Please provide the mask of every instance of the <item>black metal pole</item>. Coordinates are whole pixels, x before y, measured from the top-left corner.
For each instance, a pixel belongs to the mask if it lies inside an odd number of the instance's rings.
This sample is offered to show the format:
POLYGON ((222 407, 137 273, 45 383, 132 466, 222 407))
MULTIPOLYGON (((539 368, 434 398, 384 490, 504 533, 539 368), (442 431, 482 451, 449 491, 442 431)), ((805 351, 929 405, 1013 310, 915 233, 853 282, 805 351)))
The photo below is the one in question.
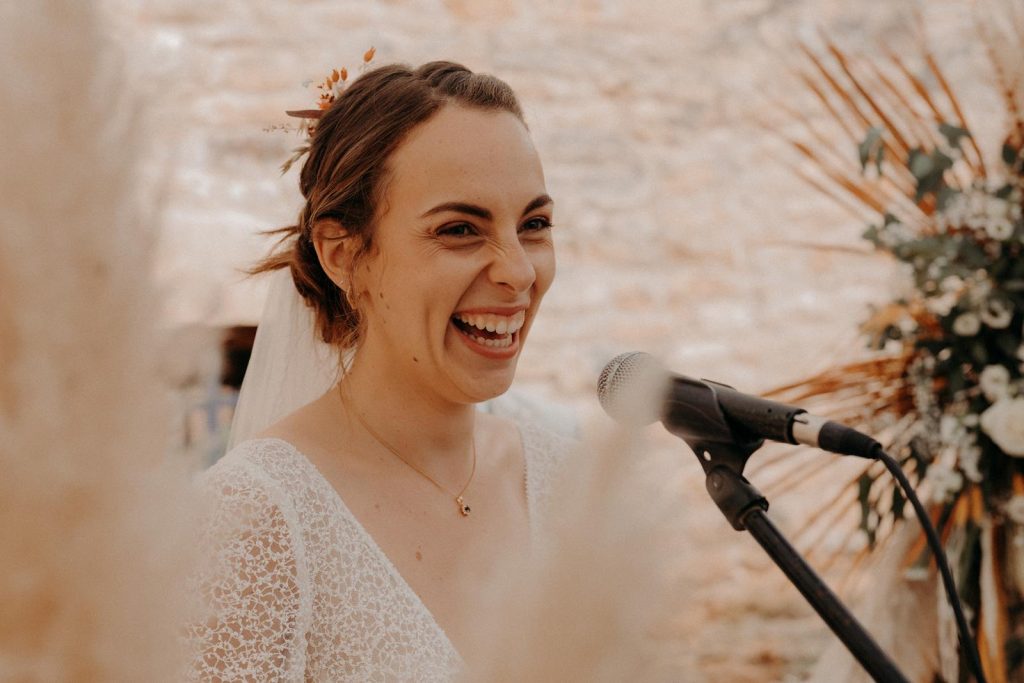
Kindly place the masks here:
POLYGON ((751 509, 741 518, 745 527, 812 606, 815 610, 874 680, 886 683, 908 683, 906 679, 896 666, 856 619, 842 604, 839 599, 831 590, 803 560, 797 552, 774 525, 762 509, 756 507, 751 509))
POLYGON ((684 439, 693 450, 706 474, 706 487, 711 497, 733 527, 738 530, 747 529, 874 680, 884 683, 908 683, 907 679, 838 598, 816 574, 767 517, 768 501, 742 474, 749 457, 763 444, 763 438, 732 425, 723 413, 711 383, 690 380, 675 383, 673 395, 674 400, 666 402, 662 421, 671 432, 684 439))
POLYGON ((706 487, 712 498, 735 529, 748 531, 756 540, 874 680, 884 683, 909 683, 891 660, 831 590, 803 559, 766 515, 768 501, 751 483, 729 466, 711 466, 707 468, 706 487))

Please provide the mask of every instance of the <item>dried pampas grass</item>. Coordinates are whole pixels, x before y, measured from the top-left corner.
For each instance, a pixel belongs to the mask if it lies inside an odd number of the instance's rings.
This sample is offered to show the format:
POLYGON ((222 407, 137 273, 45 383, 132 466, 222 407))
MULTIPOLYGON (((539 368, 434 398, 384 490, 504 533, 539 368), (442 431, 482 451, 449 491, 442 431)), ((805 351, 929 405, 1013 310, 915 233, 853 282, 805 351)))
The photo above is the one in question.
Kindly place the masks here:
POLYGON ((183 460, 172 456, 167 392, 157 380, 156 292, 150 282, 150 252, 155 237, 153 208, 138 180, 142 130, 132 88, 122 80, 118 56, 104 41, 97 13, 91 2, 49 1, 0 5, 0 70, 6 90, 0 117, 5 138, 0 166, 0 502, 0 679, 16 681, 156 681, 177 679, 176 623, 179 597, 174 588, 183 567, 180 553, 187 485, 183 460))
POLYGON ((546 513, 545 542, 521 571, 509 572, 508 582, 479 604, 480 613, 494 616, 479 621, 491 624, 468 654, 468 681, 700 681, 677 621, 693 603, 680 578, 685 552, 681 504, 683 478, 679 458, 641 447, 634 434, 596 429, 568 464, 552 491, 546 513))

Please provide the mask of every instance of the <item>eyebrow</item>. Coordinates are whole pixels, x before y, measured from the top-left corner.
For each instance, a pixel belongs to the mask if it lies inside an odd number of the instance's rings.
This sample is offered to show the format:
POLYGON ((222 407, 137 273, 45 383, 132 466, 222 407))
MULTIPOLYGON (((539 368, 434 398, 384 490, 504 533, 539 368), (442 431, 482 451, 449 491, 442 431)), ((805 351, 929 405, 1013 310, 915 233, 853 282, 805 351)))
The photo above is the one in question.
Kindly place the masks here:
MULTIPOLYGON (((478 217, 487 220, 493 220, 493 215, 489 210, 483 207, 473 204, 462 202, 446 202, 433 207, 424 213, 420 218, 425 218, 440 213, 449 211, 462 213, 478 217)), ((527 204, 522 213, 524 215, 539 208, 553 203, 553 199, 548 194, 544 194, 537 197, 527 204)))

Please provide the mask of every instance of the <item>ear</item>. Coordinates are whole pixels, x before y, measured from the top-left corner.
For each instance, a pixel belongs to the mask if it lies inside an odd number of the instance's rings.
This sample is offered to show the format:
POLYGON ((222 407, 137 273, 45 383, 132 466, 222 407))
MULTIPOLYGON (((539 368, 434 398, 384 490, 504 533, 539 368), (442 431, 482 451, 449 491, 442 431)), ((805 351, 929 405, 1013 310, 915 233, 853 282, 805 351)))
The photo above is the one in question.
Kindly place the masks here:
POLYGON ((320 263, 324 271, 333 282, 344 291, 350 291, 356 255, 358 248, 358 239, 348 234, 340 222, 335 219, 321 219, 314 224, 312 234, 312 241, 320 263))

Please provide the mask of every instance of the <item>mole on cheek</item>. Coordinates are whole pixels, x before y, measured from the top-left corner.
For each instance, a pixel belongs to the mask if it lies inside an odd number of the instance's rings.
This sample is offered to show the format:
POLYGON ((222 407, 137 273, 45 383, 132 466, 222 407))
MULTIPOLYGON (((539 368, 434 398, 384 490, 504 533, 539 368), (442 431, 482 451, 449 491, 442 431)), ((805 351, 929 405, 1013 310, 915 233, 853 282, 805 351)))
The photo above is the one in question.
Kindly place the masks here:
POLYGON ((413 356, 412 358, 413 362, 417 363, 419 362, 417 357, 413 356))
POLYGON ((416 559, 419 561, 423 560, 422 559, 422 554, 418 549, 415 554, 416 559))

